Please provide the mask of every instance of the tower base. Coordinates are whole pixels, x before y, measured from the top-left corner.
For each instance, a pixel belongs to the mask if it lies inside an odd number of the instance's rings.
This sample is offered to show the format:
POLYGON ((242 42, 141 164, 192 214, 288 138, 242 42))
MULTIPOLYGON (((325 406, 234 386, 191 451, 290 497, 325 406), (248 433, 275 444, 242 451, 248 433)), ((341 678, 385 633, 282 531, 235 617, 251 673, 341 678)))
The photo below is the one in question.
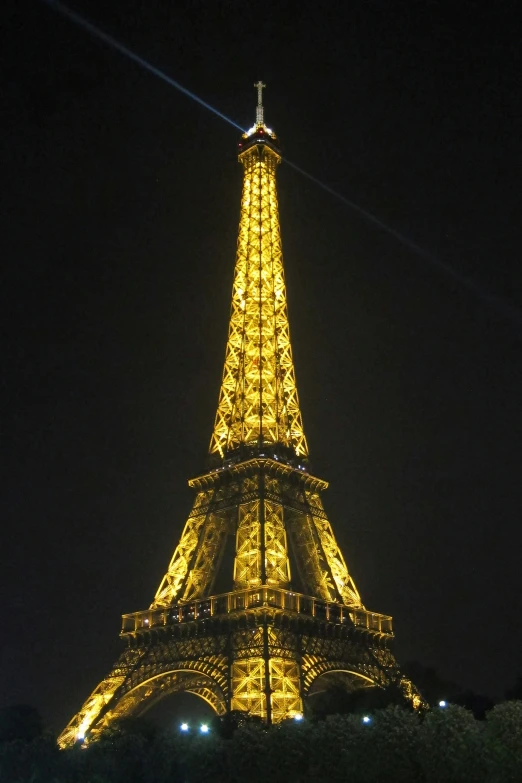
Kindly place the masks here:
POLYGON ((106 728, 125 717, 142 715, 163 697, 181 691, 193 693, 208 702, 219 716, 236 709, 259 717, 268 723, 281 721, 302 712, 304 702, 319 677, 336 672, 348 674, 349 687, 354 689, 402 682, 406 693, 413 701, 417 698, 410 683, 402 678, 397 662, 388 647, 391 637, 391 618, 288 591, 264 587, 225 594, 164 609, 149 610, 124 616, 122 634, 126 647, 109 674, 99 685, 58 738, 61 748, 81 740, 92 741, 106 728))

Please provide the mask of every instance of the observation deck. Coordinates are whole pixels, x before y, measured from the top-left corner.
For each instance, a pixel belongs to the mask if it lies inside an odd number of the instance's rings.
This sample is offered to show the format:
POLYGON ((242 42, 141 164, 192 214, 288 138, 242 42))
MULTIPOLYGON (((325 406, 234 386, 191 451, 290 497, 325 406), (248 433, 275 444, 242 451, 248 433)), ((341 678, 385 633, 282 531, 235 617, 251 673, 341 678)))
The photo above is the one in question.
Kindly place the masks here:
POLYGON ((271 149, 280 159, 281 155, 281 151, 279 142, 275 134, 263 125, 255 127, 250 131, 242 136, 241 140, 238 143, 238 154, 241 155, 253 147, 260 145, 265 145, 271 149))
POLYGON ((283 589, 264 586, 245 590, 226 593, 198 600, 180 602, 170 607, 146 610, 122 615, 122 636, 181 624, 246 611, 263 611, 269 608, 281 610, 290 615, 310 617, 333 624, 367 631, 380 636, 393 637, 392 624, 392 617, 359 609, 349 607, 343 604, 329 602, 310 596, 283 589))

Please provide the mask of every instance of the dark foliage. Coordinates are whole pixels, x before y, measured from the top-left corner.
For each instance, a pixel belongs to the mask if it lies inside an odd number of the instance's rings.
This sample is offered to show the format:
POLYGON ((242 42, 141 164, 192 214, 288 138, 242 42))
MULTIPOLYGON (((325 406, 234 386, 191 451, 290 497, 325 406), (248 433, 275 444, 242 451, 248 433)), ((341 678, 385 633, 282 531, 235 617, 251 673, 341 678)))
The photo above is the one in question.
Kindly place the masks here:
POLYGON ((263 725, 261 718, 249 714, 242 711, 234 710, 222 716, 217 716, 212 720, 211 727, 212 731, 224 739, 230 739, 237 729, 249 725, 263 725))
POLYGON ((307 718, 322 719, 330 715, 362 714, 393 705, 402 707, 406 710, 411 709, 411 704, 406 698, 399 684, 391 684, 383 689, 374 687, 359 689, 349 693, 341 682, 333 684, 321 692, 314 695, 308 700, 307 709, 307 718))
MULTIPOLYGON (((519 783, 522 779, 522 701, 510 701, 496 706, 486 714, 486 720, 477 720, 471 711, 458 705, 432 709, 421 715, 396 704, 373 710, 365 717, 356 711, 341 715, 329 715, 323 720, 286 721, 269 729, 259 722, 237 713, 214 721, 209 734, 168 732, 161 734, 143 720, 125 721, 86 748, 76 746, 62 752, 42 730, 39 735, 20 729, 4 733, 0 748, 0 783, 246 783, 319 783, 380 783, 384 780, 413 783, 519 783)), ((25 723, 14 710, 12 715, 3 716, 8 726, 42 726, 34 717, 25 723)))
MULTIPOLYGON (((487 712, 493 708, 494 702, 491 698, 485 695, 476 693, 469 689, 464 689, 455 683, 441 678, 434 668, 424 666, 417 661, 406 663, 403 669, 404 673, 413 681, 429 705, 435 707, 443 700, 462 706, 471 711, 477 719, 484 720, 487 712)), ((516 689, 507 698, 522 698, 522 689, 516 696, 516 689)))
POLYGON ((468 689, 458 693, 454 700, 454 703, 464 707, 472 712, 477 720, 484 720, 487 714, 494 706, 494 701, 489 697, 485 695, 476 693, 468 689))

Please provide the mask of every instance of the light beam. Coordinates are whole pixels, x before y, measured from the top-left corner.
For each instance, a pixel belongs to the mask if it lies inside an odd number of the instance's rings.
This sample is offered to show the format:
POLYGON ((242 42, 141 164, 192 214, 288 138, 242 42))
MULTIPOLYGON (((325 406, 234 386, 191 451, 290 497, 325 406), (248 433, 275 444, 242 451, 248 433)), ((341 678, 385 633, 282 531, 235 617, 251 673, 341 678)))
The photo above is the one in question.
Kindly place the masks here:
POLYGON ((173 79, 164 72, 134 52, 116 39, 101 30, 82 16, 57 0, 41 0, 47 5, 83 28, 93 36, 141 66, 148 71, 196 102, 240 131, 244 132, 243 128, 221 112, 173 79))
MULTIPOLYGON (((498 296, 487 291, 471 278, 467 277, 450 265, 365 209, 332 188, 288 159, 283 158, 290 167, 356 212, 371 224, 392 236, 398 241, 435 268, 447 275, 481 299, 501 310, 511 320, 522 326, 522 312, 517 308, 498 296)), ((87 31, 93 36, 122 54, 197 103, 241 132, 246 131, 233 120, 159 69, 114 38, 101 30, 82 16, 57 0, 41 0, 47 5, 87 31)))

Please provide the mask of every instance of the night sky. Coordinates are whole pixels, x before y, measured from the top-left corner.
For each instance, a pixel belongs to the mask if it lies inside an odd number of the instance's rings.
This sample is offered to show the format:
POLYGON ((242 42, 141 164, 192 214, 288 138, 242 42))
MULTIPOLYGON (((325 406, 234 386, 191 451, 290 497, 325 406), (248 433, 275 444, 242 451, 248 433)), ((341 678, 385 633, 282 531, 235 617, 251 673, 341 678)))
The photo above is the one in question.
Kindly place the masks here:
MULTIPOLYGON (((296 374, 313 472, 331 483, 324 503, 366 607, 394 616, 397 658, 435 666, 441 676, 497 697, 521 674, 521 469, 522 313, 520 246, 521 28, 514 3, 499 3, 485 12, 480 3, 262 3, 165 0, 75 0, 70 6, 246 128, 255 120, 255 80, 265 81, 266 123, 277 132, 289 159, 423 248, 441 263, 432 263, 284 164, 279 171, 280 213, 296 374), (443 265, 474 282, 463 285, 443 265)), ((120 614, 149 606, 192 505, 187 479, 204 471, 219 389, 227 333, 242 172, 236 160, 237 130, 91 36, 38 0, 2 5, 3 98, 0 129, 2 182, 1 509, 2 522, 0 704, 32 703, 60 730, 110 668, 119 651, 120 614)))

